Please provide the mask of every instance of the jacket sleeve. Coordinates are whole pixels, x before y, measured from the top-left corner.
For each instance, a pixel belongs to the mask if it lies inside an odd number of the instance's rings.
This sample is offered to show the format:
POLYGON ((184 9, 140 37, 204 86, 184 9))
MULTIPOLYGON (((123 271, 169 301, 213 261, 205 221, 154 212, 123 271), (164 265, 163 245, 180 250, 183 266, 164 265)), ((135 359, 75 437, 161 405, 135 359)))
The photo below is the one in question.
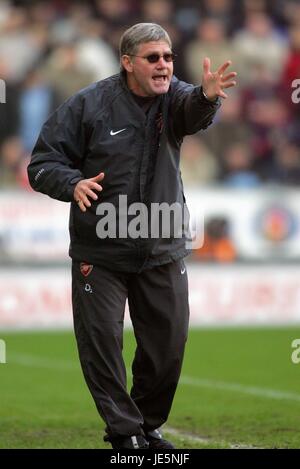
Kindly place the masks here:
POLYGON ((82 101, 82 96, 78 94, 72 97, 59 107, 50 117, 43 126, 40 134, 32 153, 31 161, 28 167, 28 175, 30 183, 33 189, 46 194, 53 198, 63 201, 69 202, 73 200, 73 194, 76 183, 84 177, 80 170, 81 165, 85 152, 85 129, 82 119, 83 106, 82 101))
POLYGON ((186 135, 193 134, 200 130, 206 129, 212 122, 217 110, 220 106, 220 98, 213 102, 208 100, 203 94, 201 86, 194 86, 175 79, 173 91, 171 97, 171 114, 173 121, 173 129, 177 138, 181 139, 186 135))

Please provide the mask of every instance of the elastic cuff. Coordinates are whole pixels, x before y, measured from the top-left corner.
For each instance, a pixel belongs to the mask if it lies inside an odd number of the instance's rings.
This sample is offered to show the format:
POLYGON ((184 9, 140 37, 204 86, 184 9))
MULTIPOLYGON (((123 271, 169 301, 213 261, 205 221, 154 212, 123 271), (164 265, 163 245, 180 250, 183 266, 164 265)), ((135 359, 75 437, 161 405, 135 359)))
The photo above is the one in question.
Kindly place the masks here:
POLYGON ((207 96, 203 89, 202 85, 201 87, 201 93, 205 100, 209 102, 209 103, 216 104, 218 101, 219 97, 217 96, 214 100, 210 100, 207 96))
POLYGON ((67 194, 70 201, 74 201, 74 192, 76 184, 81 180, 85 179, 82 177, 76 176, 78 177, 73 178, 69 183, 67 190, 67 194))

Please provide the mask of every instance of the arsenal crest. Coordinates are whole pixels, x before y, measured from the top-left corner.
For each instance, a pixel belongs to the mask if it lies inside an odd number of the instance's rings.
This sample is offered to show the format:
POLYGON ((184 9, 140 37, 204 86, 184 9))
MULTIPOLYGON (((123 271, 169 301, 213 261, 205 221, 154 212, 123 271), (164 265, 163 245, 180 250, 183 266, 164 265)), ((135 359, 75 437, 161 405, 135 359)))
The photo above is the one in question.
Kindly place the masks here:
POLYGON ((86 262, 81 262, 80 265, 80 270, 83 276, 87 277, 91 272, 93 268, 93 265, 85 263, 86 262))

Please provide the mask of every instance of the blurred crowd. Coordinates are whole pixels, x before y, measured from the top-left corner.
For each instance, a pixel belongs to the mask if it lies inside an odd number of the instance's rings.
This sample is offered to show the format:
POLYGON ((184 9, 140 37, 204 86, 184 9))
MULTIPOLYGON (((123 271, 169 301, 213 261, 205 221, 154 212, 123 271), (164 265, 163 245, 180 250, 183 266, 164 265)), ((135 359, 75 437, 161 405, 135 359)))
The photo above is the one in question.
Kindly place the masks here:
POLYGON ((49 114, 61 103, 79 89, 119 71, 118 44, 122 32, 136 22, 157 22, 167 29, 173 41, 173 49, 176 54, 175 73, 178 78, 198 85, 201 81, 203 57, 210 56, 214 70, 227 59, 233 60, 232 69, 238 71, 238 87, 228 91, 229 97, 223 104, 212 126, 204 132, 185 138, 182 150, 182 168, 183 180, 186 187, 212 185, 242 188, 260 187, 270 183, 297 186, 300 181, 300 104, 296 103, 300 95, 300 1, 290 0, 94 0, 87 1, 55 0, 15 1, 1 0, 0 5, 0 79, 6 83, 6 104, 0 104, 0 187, 28 188, 26 166, 40 129, 49 114))

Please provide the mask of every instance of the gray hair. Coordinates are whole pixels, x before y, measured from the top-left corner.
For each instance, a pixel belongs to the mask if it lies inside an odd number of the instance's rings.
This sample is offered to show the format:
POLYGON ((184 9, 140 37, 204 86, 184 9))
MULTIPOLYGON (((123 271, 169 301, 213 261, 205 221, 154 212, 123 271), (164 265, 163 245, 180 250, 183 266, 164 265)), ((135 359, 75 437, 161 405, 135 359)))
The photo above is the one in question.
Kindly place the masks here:
POLYGON ((137 51, 140 44, 149 42, 162 40, 168 43, 170 47, 172 47, 172 43, 168 33, 160 25, 153 23, 138 23, 133 26, 125 31, 122 36, 120 40, 119 50, 120 56, 120 60, 123 55, 135 55, 137 51))

